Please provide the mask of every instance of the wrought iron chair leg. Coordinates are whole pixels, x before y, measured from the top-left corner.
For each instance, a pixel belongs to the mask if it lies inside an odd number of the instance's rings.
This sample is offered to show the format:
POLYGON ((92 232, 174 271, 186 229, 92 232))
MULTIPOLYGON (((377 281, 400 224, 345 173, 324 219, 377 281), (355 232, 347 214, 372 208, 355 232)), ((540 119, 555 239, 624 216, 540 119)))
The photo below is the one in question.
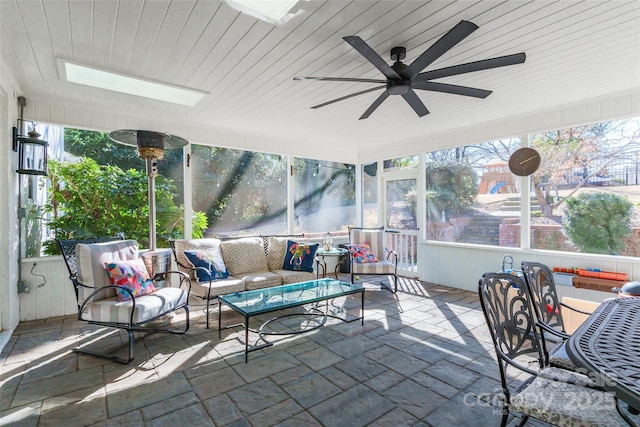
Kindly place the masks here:
POLYGON ((73 352, 78 353, 87 354, 92 356, 99 357, 114 361, 118 363, 126 365, 134 358, 134 345, 135 339, 133 330, 127 330, 128 336, 128 343, 126 344, 128 348, 128 359, 123 359, 119 357, 112 354, 100 352, 84 348, 79 347, 71 349, 73 352))
POLYGON ((207 299, 206 306, 206 329, 209 329, 209 325, 210 309, 210 299, 207 299))
POLYGON ((522 414, 524 415, 523 416, 522 420, 519 424, 518 426, 521 427, 523 427, 527 422, 530 416, 522 414))
POLYGON ((502 412, 501 427, 506 427, 508 421, 509 411, 508 407, 505 405, 503 408, 502 412))

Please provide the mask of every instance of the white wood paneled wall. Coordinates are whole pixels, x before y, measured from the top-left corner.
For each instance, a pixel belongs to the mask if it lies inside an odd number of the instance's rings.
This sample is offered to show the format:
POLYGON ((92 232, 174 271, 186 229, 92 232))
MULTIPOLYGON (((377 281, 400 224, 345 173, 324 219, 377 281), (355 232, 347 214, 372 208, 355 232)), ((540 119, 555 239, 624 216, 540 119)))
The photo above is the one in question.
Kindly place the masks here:
MULTIPOLYGON (((512 255, 514 262, 514 268, 519 269, 522 261, 534 261, 543 263, 552 268, 556 266, 561 267, 596 268, 608 271, 627 273, 630 280, 640 280, 640 259, 633 257, 621 257, 535 250, 524 250, 516 248, 493 247, 489 246, 465 244, 451 244, 436 242, 423 243, 421 263, 421 280, 428 282, 476 292, 480 277, 486 272, 501 270, 503 255, 512 255)), ((561 296, 566 296, 598 302, 606 298, 616 297, 614 294, 560 286, 561 296)))
POLYGON ((77 313, 77 304, 75 294, 64 260, 61 256, 50 256, 52 257, 28 258, 21 261, 21 269, 22 279, 29 288, 29 293, 20 293, 20 321, 26 321, 75 314, 77 313))

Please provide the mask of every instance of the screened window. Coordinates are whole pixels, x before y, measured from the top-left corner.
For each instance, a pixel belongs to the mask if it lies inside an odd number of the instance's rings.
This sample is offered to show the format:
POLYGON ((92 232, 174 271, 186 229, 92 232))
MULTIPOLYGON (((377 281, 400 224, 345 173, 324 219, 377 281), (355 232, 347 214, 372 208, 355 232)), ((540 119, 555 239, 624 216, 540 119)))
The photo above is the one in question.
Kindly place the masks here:
POLYGON ((534 134, 530 136, 532 146, 540 152, 542 159, 541 166, 531 179, 534 208, 531 213, 531 247, 538 249, 558 250, 633 256, 640 256, 640 237, 638 233, 640 226, 640 189, 639 182, 640 138, 639 134, 640 120, 636 118, 601 123, 534 134))
POLYGON ((287 159, 278 155, 199 145, 192 145, 192 174, 193 210, 203 212, 206 216, 208 225, 205 235, 214 236, 277 234, 287 233, 286 211, 287 207, 287 159))
POLYGON ((362 174, 363 178, 362 182, 363 196, 363 227, 374 227, 378 225, 378 178, 377 180, 378 172, 378 162, 362 165, 362 174))
POLYGON ((519 182, 509 170, 507 164, 509 154, 520 146, 520 139, 509 139, 428 153, 426 157, 425 171, 426 199, 425 204, 426 220, 425 239, 449 242, 470 243, 500 246, 517 246, 518 242, 501 235, 502 224, 518 223, 520 215, 520 199, 519 182))
POLYGON ((294 232, 299 233, 320 233, 346 231, 348 226, 355 224, 355 167, 351 164, 339 163, 296 158, 294 162, 294 172, 295 202, 294 210, 295 216, 294 232))
MULTIPOLYGON (((46 135, 50 139, 54 139, 53 129, 59 129, 64 143, 52 145, 47 184, 38 188, 45 193, 45 202, 37 216, 46 224, 46 231, 41 233, 45 254, 58 253, 54 238, 77 239, 113 236, 121 232, 128 238, 137 240, 143 248, 149 245, 149 222, 148 179, 145 160, 139 158, 136 148, 119 144, 110 140, 107 133, 68 128, 51 127, 46 135)), ((181 238, 183 234, 182 159, 183 151, 179 149, 165 150, 164 159, 158 160, 158 175, 155 181, 157 247, 167 247, 169 239, 181 238)), ((26 216, 27 240, 27 256, 36 255, 39 251, 34 217, 26 216)))

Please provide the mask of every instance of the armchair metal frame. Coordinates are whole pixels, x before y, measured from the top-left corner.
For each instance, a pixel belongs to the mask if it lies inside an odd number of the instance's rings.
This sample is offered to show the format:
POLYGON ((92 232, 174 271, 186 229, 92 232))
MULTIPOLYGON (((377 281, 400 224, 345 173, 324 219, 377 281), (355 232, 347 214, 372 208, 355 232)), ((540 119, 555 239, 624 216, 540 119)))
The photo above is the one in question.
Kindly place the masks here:
POLYGON ((548 366, 544 353, 544 337, 539 331, 531 297, 524 280, 508 273, 499 273, 485 273, 479 281, 478 292, 484 316, 492 338, 499 368, 502 394, 499 398, 503 404, 501 425, 506 426, 510 411, 520 412, 523 416, 520 426, 524 425, 530 417, 553 424, 576 425, 584 420, 586 425, 599 425, 624 426, 628 424, 615 407, 615 396, 594 388, 598 385, 587 377, 573 372, 548 366), (575 402, 580 396, 590 399, 593 405, 586 408, 577 408, 575 402), (519 378, 523 372, 529 375, 519 386, 513 378, 519 378), (521 371, 509 377, 507 373, 509 367, 521 371), (538 365, 536 369, 532 369, 532 363, 538 365))
POLYGON ((134 323, 134 315, 136 308, 135 298, 128 289, 113 285, 96 288, 88 284, 81 283, 78 279, 78 270, 76 252, 76 244, 87 244, 113 242, 125 239, 122 235, 114 238, 99 238, 79 240, 56 240, 61 252, 70 275, 69 278, 73 284, 78 306, 78 319, 93 325, 125 330, 128 335, 128 357, 124 359, 112 354, 96 351, 82 347, 73 348, 72 352, 87 354, 108 359, 126 365, 134 359, 134 352, 135 332, 148 333, 156 333, 185 334, 188 330, 190 325, 189 320, 189 310, 188 303, 191 281, 187 275, 178 271, 168 271, 156 274, 152 277, 152 281, 166 281, 169 274, 178 274, 180 278, 180 289, 185 280, 188 284, 186 303, 177 306, 170 310, 161 313, 140 323, 134 323), (125 290, 131 297, 132 305, 128 322, 109 322, 83 319, 82 315, 85 308, 95 297, 108 289, 119 289, 125 290), (180 309, 184 309, 186 313, 186 321, 184 330, 176 330, 145 325, 180 309), (79 300, 79 287, 87 289, 97 289, 82 301, 79 300))

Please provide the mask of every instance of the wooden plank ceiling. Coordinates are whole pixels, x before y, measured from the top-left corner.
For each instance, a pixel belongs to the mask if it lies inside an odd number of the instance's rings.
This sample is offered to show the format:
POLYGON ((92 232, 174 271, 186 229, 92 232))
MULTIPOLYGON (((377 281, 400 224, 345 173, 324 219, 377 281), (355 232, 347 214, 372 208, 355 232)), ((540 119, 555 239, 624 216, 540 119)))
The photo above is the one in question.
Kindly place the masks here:
POLYGON ((301 1, 296 15, 283 25, 275 26, 240 13, 221 1, 113 0, 1 0, 0 5, 2 58, 9 67, 25 97, 72 104, 91 109, 122 112, 159 121, 177 121, 184 124, 266 136, 299 144, 323 144, 329 150, 347 145, 357 151, 475 124, 640 88, 640 2, 635 0, 597 1, 327 1, 301 1), (357 120, 380 93, 375 91, 312 111, 311 106, 374 86, 366 83, 293 81, 293 76, 331 76, 381 79, 382 75, 341 37, 357 34, 390 63, 389 52, 393 46, 406 46, 408 65, 462 19, 474 22, 480 28, 433 63, 427 70, 524 51, 528 57, 524 64, 440 79, 444 82, 493 90, 486 100, 420 90, 419 96, 432 113, 420 119, 400 97, 391 96, 366 120, 357 120), (59 59, 208 92, 204 99, 191 108, 69 83, 60 75, 59 59))

